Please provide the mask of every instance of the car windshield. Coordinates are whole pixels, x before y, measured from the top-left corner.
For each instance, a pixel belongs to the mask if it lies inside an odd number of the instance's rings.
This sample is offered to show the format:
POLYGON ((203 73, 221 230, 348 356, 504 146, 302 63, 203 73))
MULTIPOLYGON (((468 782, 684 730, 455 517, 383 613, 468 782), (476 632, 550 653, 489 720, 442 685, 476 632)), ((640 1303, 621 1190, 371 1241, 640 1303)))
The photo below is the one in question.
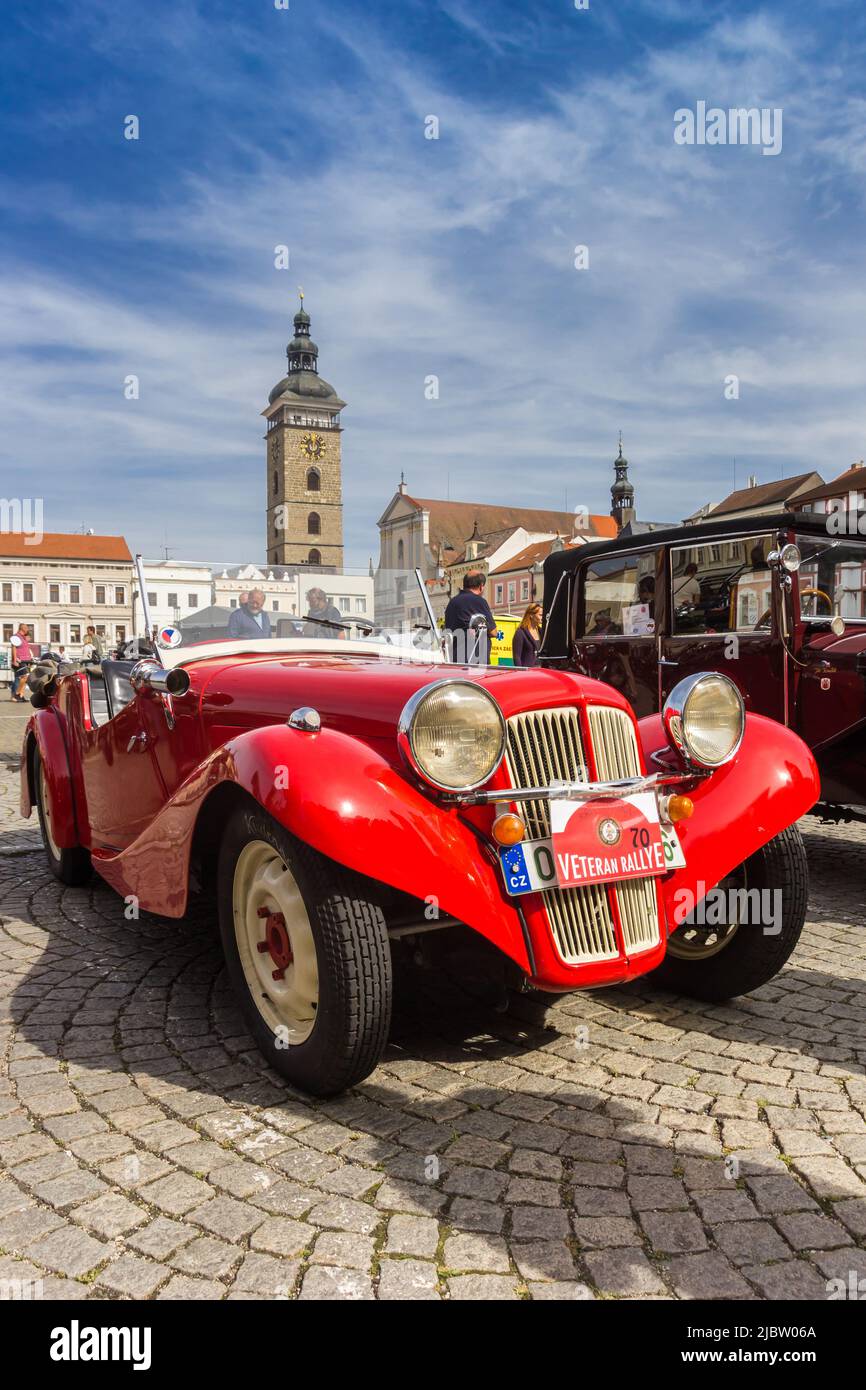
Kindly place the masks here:
POLYGON ((243 566, 214 567, 209 604, 198 602, 192 611, 180 602, 185 596, 183 582, 172 573, 166 576, 167 593, 162 590, 156 566, 143 566, 136 588, 136 636, 122 655, 135 656, 212 644, 272 642, 284 647, 344 643, 434 652, 440 650, 439 624, 429 591, 418 571, 379 569, 375 575, 321 569, 243 566), (143 613, 140 593, 147 589, 147 613, 143 613))
POLYGON ((838 614, 848 622, 866 622, 866 543, 846 538, 838 540, 820 540, 800 534, 795 538, 802 557, 798 577, 801 613, 805 620, 825 620, 838 614))

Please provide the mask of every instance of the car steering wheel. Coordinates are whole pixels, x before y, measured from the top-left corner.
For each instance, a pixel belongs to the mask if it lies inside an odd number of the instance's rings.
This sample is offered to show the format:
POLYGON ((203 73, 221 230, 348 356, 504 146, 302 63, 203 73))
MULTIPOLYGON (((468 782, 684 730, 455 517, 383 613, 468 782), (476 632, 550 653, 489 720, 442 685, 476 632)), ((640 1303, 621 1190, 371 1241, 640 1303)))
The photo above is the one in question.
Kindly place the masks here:
POLYGON ((814 596, 824 599, 827 604, 830 617, 833 613, 833 600, 826 592, 814 587, 810 587, 800 591, 801 611, 802 616, 802 600, 809 596, 814 596))

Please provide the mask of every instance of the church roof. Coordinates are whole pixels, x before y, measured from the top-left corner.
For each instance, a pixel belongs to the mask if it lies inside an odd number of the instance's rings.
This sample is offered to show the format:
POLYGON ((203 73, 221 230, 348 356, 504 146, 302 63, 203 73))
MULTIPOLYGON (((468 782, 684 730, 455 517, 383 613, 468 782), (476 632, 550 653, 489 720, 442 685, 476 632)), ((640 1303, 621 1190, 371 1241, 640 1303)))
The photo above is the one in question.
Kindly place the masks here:
MULTIPOLYGON (((573 512, 510 506, 489 502, 479 503, 416 498, 404 493, 403 499, 419 510, 426 510, 429 514, 429 540, 432 547, 442 542, 448 549, 464 551, 466 537, 472 535, 477 521, 478 535, 485 538, 500 534, 504 537, 520 526, 531 532, 546 532, 571 536, 575 530, 575 516, 573 512)), ((607 516, 590 515, 589 519, 589 533, 594 536, 616 536, 616 523, 607 516)))

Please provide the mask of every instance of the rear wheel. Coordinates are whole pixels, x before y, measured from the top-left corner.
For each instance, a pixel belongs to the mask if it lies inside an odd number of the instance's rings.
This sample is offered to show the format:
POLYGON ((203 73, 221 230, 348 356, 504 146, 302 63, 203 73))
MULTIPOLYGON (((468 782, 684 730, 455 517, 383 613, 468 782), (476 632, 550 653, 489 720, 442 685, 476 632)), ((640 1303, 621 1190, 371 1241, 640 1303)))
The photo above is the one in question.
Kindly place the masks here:
POLYGON ((717 1003, 756 989, 775 976, 790 957, 800 937, 805 918, 808 888, 808 872, 805 849, 798 829, 792 826, 770 841, 730 874, 669 938, 666 957, 649 978, 670 991, 717 1003))
POLYGON ((273 1067, 295 1085, 315 1095, 332 1095, 363 1079, 375 1068, 385 1048, 391 1016, 392 984, 390 946, 382 910, 372 899, 366 881, 307 848, 258 807, 240 807, 227 823, 220 850, 218 882, 220 930, 229 974, 253 1037, 273 1067))
POLYGON ((87 882, 93 873, 89 851, 81 847, 62 848, 56 842, 50 793, 41 756, 37 747, 34 753, 33 773, 39 822, 45 852, 51 872, 63 883, 70 886, 78 886, 87 882))

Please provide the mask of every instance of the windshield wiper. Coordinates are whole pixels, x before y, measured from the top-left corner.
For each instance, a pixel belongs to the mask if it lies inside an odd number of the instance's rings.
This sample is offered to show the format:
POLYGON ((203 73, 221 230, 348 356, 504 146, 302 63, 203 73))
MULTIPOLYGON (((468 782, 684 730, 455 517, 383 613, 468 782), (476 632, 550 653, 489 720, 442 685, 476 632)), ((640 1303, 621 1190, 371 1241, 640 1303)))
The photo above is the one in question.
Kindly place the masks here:
POLYGON ((323 626, 341 630, 351 630, 357 627, 368 634, 374 631, 374 626, 361 620, 352 620, 344 622, 317 617, 313 615, 308 615, 304 618, 297 618, 296 622, 308 622, 319 626, 323 626))

